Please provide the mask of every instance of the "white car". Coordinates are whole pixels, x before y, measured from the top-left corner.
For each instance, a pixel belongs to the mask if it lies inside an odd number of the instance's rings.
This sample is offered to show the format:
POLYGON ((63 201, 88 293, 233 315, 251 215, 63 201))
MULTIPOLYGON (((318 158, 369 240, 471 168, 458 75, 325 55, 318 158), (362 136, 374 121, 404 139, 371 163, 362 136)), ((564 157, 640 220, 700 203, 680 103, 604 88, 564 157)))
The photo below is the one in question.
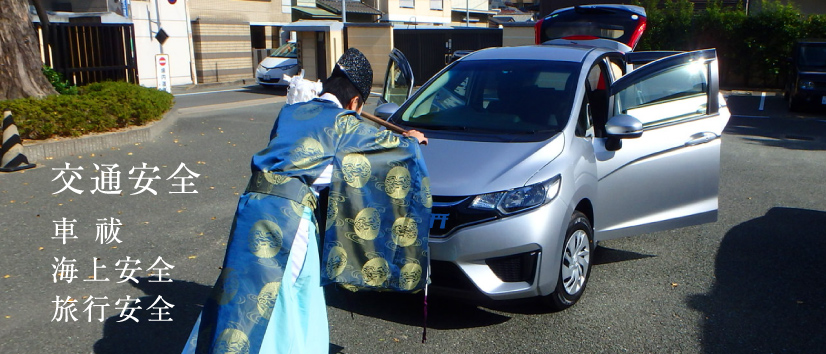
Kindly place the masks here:
POLYGON ((299 72, 298 60, 296 43, 288 42, 276 49, 266 58, 260 62, 256 70, 256 82, 261 85, 266 87, 275 86, 288 86, 289 82, 283 80, 283 75, 294 76, 299 72))

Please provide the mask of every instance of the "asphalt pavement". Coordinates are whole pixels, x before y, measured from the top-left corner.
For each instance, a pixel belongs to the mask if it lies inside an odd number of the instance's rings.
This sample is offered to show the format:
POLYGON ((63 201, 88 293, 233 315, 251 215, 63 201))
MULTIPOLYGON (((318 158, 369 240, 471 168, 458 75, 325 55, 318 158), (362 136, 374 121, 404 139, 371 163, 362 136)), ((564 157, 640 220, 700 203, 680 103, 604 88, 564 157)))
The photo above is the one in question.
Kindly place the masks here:
MULTIPOLYGON (((826 325, 826 253, 826 183, 826 113, 788 114, 780 95, 733 91, 727 102, 734 114, 724 134, 721 158, 720 217, 716 223, 603 242, 593 255, 595 264, 585 296, 574 308, 561 312, 545 312, 534 301, 490 302, 451 298, 432 293, 428 300, 427 343, 422 345, 424 300, 420 294, 350 293, 333 289, 327 291, 332 353, 789 353, 820 352, 826 343, 822 333, 826 325)), ((266 90, 253 86, 215 88, 217 94, 183 89, 176 97, 176 107, 146 141, 132 141, 130 137, 113 138, 112 144, 61 156, 43 156, 35 169, 0 175, 0 353, 178 353, 219 271, 236 202, 248 179, 250 155, 265 145, 274 118, 284 101, 284 90, 266 90), (91 193, 102 182, 102 171, 121 171, 120 194, 91 193), (119 282, 127 259, 141 261, 132 281, 119 282), (151 178, 154 194, 134 186, 141 171, 151 178), (114 218, 120 224, 116 242, 100 231, 114 218), (64 244, 58 226, 74 225, 64 244), (140 300, 134 312, 124 306, 127 298, 140 300), (75 172, 80 176, 70 183, 80 194, 64 188, 75 172), (187 177, 193 186, 181 187, 180 177, 187 177), (176 174, 182 163, 193 173, 176 174), (77 270, 69 283, 71 263, 77 270), (174 193, 184 188, 199 193, 174 193)))

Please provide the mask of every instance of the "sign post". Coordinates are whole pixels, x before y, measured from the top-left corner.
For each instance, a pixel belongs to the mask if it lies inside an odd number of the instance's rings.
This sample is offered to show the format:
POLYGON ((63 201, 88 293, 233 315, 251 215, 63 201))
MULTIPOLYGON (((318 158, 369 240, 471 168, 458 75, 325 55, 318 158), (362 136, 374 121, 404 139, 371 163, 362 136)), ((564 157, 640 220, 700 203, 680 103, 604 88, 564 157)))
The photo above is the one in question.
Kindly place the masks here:
POLYGON ((169 54, 157 54, 155 60, 156 76, 157 86, 156 84, 158 90, 165 91, 171 93, 171 82, 169 58, 169 54))

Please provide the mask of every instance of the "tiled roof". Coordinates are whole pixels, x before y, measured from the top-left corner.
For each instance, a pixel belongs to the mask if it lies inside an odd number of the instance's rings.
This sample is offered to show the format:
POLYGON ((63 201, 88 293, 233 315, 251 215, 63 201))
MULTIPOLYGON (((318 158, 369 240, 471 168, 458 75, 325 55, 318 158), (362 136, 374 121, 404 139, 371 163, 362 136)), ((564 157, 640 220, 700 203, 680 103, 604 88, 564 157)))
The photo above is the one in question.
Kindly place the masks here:
MULTIPOLYGON (((363 14, 378 15, 384 14, 379 10, 362 3, 359 1, 346 1, 346 12, 349 13, 363 14)), ((341 1, 319 0, 315 0, 318 7, 337 14, 341 14, 342 10, 341 8, 342 6, 341 1)))

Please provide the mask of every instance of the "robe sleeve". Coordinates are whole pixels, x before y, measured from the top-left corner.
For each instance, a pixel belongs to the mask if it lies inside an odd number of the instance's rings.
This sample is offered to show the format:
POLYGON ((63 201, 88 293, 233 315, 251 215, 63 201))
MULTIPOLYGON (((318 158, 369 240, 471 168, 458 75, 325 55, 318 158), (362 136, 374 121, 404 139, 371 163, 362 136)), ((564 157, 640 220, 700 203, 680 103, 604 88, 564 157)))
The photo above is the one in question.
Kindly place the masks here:
POLYGON ((322 284, 337 282, 361 288, 410 292, 423 289, 427 281, 429 261, 428 238, 432 201, 428 174, 416 138, 407 138, 362 122, 360 118, 349 112, 337 117, 334 130, 339 139, 333 163, 333 173, 327 212, 326 230, 322 261, 322 284))

